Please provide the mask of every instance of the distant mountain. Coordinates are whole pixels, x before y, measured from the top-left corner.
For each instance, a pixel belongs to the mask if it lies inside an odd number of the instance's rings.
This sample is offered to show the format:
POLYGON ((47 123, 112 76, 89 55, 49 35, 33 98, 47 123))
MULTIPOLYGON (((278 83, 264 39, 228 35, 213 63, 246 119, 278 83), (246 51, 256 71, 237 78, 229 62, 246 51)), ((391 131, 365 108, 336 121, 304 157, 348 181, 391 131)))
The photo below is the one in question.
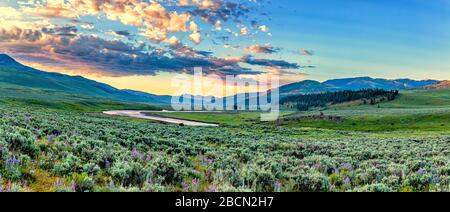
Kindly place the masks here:
POLYGON ((317 81, 308 80, 304 80, 306 81, 303 81, 286 85, 280 87, 279 92, 280 90, 280 96, 298 95, 300 94, 315 93, 328 92, 335 91, 339 90, 339 88, 332 85, 324 84, 317 81))
POLYGON ((419 81, 408 79, 398 79, 397 82, 399 82, 403 83, 405 87, 410 88, 418 88, 433 85, 439 83, 440 83, 440 81, 434 80, 423 80, 419 81))
POLYGON ((166 95, 157 95, 139 91, 124 89, 125 90, 120 90, 130 95, 131 96, 136 97, 143 98, 149 101, 154 102, 160 102, 166 104, 170 103, 172 98, 172 96, 166 95))
MULTIPOLYGON (((22 65, 6 54, 0 54, 0 88, 4 91, 12 92, 15 88, 21 91, 21 95, 26 94, 27 89, 40 89, 49 93, 53 92, 62 93, 75 96, 84 96, 118 101, 142 103, 161 104, 170 104, 172 96, 160 96, 143 92, 128 90, 121 90, 108 85, 84 78, 80 76, 70 76, 62 74, 46 72, 22 65)), ((329 92, 347 90, 374 89, 395 90, 399 90, 419 88, 430 86, 440 82, 435 80, 425 80, 419 81, 408 79, 389 80, 385 79, 376 79, 368 77, 360 77, 356 78, 350 78, 329 80, 325 82, 321 83, 317 81, 307 80, 282 86, 279 89, 281 98, 293 95, 317 93, 329 92)))
POLYGON ((121 90, 108 85, 91 80, 78 76, 70 76, 62 74, 46 72, 22 65, 6 54, 0 54, 0 87, 10 89, 39 89, 49 91, 63 92, 72 95, 100 98, 117 101, 143 103, 162 104, 166 104, 170 102, 170 97, 153 95, 135 91, 125 90, 121 90))
POLYGON ((440 81, 432 80, 423 80, 419 81, 408 79, 386 80, 388 79, 376 79, 368 77, 360 77, 356 78, 349 78, 329 80, 322 83, 331 86, 336 87, 342 90, 349 90, 372 89, 396 90, 402 90, 418 88, 438 83, 440 81))
POLYGON ((450 82, 448 79, 447 81, 443 81, 439 83, 428 86, 426 86, 423 88, 430 90, 437 90, 450 89, 450 82))
POLYGON ((368 77, 356 77, 358 78, 353 78, 335 79, 326 81, 322 83, 317 81, 307 80, 299 82, 286 85, 280 87, 280 96, 283 97, 293 95, 305 94, 318 93, 348 90, 374 89, 395 90, 402 90, 419 88, 432 85, 440 82, 439 81, 433 80, 422 80, 420 81, 408 79, 400 79, 394 80, 380 79, 376 79, 368 77))

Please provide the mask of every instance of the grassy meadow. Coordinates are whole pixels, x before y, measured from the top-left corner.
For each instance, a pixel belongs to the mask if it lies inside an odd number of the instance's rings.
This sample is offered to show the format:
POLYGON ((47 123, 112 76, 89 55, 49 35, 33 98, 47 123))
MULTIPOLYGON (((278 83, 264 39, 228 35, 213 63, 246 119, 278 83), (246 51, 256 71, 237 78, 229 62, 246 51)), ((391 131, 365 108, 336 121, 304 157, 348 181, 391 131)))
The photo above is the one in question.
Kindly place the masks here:
POLYGON ((401 131, 445 132, 450 132, 450 90, 430 91, 414 90, 416 91, 404 91, 396 100, 373 105, 365 105, 360 102, 355 102, 342 104, 311 110, 306 112, 284 111, 281 112, 281 121, 274 123, 260 123, 260 112, 218 113, 187 113, 183 112, 173 113, 151 113, 154 115, 219 124, 230 126, 251 125, 276 125, 291 128, 306 128, 304 127, 323 129, 346 131, 378 132, 401 131), (311 118, 308 116, 319 116, 322 114, 325 116, 334 116, 341 117, 342 121, 336 121, 322 120, 315 118, 311 118))
POLYGON ((99 100, 83 102, 65 99, 62 103, 48 104, 44 101, 3 98, 0 107, 0 191, 56 191, 65 192, 106 191, 187 191, 201 192, 242 191, 296 192, 389 191, 415 192, 430 191, 450 191, 450 90, 435 91, 404 91, 396 100, 375 105, 361 105, 357 103, 332 106, 305 112, 284 111, 279 122, 259 122, 260 113, 254 112, 226 113, 151 113, 155 115, 220 124, 220 127, 192 127, 161 124, 139 119, 111 117, 99 114, 103 109, 158 109, 143 105, 131 105, 103 102, 99 100), (339 121, 322 119, 329 116, 340 117, 339 121))

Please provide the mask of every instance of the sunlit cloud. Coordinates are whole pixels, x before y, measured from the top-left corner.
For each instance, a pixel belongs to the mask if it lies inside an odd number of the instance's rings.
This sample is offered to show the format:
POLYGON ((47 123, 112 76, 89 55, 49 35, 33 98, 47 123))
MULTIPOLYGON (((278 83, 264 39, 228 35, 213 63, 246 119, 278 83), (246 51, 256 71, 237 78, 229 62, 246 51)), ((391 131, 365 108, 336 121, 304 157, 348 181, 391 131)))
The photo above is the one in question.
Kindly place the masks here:
POLYGON ((274 70, 282 70, 278 74, 289 74, 284 70, 304 68, 299 64, 281 59, 259 58, 258 54, 270 55, 281 51, 281 48, 274 47, 269 44, 248 46, 241 43, 247 39, 255 39, 260 34, 269 33, 269 27, 252 16, 258 14, 256 11, 266 0, 239 1, 231 0, 163 0, 157 1, 135 0, 119 0, 115 1, 93 0, 28 0, 0 8, 0 52, 5 52, 19 58, 21 62, 36 68, 48 71, 99 78, 104 77, 112 77, 121 78, 135 76, 156 76, 162 73, 181 73, 192 74, 194 67, 202 67, 206 75, 214 74, 223 77, 227 75, 243 75, 248 76, 265 74, 274 70), (238 56, 223 56, 222 49, 235 50, 238 56), (207 41, 217 46, 212 49, 203 50, 207 41))
POLYGON ((251 53, 258 54, 271 54, 279 52, 281 50, 278 48, 276 48, 269 44, 267 44, 263 46, 257 45, 250 46, 246 48, 246 52, 247 51, 251 53))

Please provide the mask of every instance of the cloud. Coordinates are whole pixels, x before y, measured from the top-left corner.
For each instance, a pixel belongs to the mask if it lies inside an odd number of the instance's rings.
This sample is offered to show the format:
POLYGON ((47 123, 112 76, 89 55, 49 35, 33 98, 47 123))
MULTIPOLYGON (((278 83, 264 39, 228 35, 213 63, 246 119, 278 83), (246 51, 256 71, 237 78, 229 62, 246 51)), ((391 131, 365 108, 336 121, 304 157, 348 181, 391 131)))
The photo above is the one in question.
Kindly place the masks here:
POLYGON ((32 42, 39 40, 42 38, 43 34, 39 31, 28 29, 23 29, 15 27, 10 28, 12 29, 8 29, 0 28, 0 41, 2 42, 17 41, 24 40, 32 42))
POLYGON ((242 27, 240 30, 240 34, 241 36, 245 36, 249 35, 249 31, 247 27, 242 27))
POLYGON ((268 32, 269 30, 269 28, 265 25, 261 25, 263 26, 259 26, 259 29, 263 32, 268 32))
POLYGON ((304 55, 309 56, 313 56, 314 54, 314 52, 310 50, 304 49, 306 48, 301 48, 300 51, 301 54, 304 55))
POLYGON ((6 19, 17 19, 21 18, 21 13, 14 8, 10 7, 0 7, 0 10, 1 18, 6 19))
POLYGON ((27 56, 37 61, 41 60, 45 62, 42 58, 45 58, 46 62, 51 61, 55 64, 60 64, 74 70, 88 67, 92 68, 92 73, 111 76, 142 75, 154 75, 157 71, 192 73, 193 67, 203 67, 206 74, 214 73, 222 76, 230 74, 236 75, 243 74, 258 74, 263 72, 256 71, 240 66, 239 63, 284 69, 297 69, 301 67, 297 64, 279 60, 257 59, 250 56, 229 58, 219 58, 211 56, 212 52, 197 51, 187 47, 183 46, 167 51, 162 51, 144 44, 135 45, 118 40, 106 40, 96 36, 87 36, 83 35, 69 36, 75 29, 68 27, 37 30, 25 30, 18 28, 14 28, 10 30, 0 29, 0 51, 27 56))
POLYGON ((80 69, 88 67, 92 68, 92 73, 96 74, 112 76, 136 75, 154 75, 158 71, 191 73, 194 67, 203 67, 205 73, 213 73, 221 75, 232 74, 246 74, 259 73, 239 66, 238 62, 214 57, 208 52, 197 51, 185 47, 165 52, 159 52, 158 49, 143 44, 139 45, 134 45, 118 40, 106 40, 99 37, 79 35, 73 36, 66 36, 67 33, 71 32, 71 28, 61 28, 37 30, 25 30, 18 28, 14 28, 11 30, 0 29, 0 51, 27 56, 36 62, 40 61, 48 63, 59 64, 73 70, 80 69))
POLYGON ((107 31, 106 34, 107 34, 119 37, 130 37, 131 35, 131 33, 129 31, 125 30, 114 31, 110 30, 112 31, 107 31))
POLYGON ((90 31, 95 29, 95 28, 94 24, 86 23, 84 23, 80 25, 81 28, 85 30, 89 30, 90 31))
MULTIPOLYGON (((221 46, 241 50, 243 46, 230 44, 234 38, 230 38, 228 32, 237 37, 255 35, 251 30, 268 31, 268 27, 255 21, 251 21, 251 27, 247 27, 243 22, 247 19, 251 10, 250 5, 257 1, 243 1, 239 3, 233 0, 179 0, 177 4, 171 0, 160 0, 156 1, 138 0, 43 0, 33 1, 29 4, 21 4, 18 9, 5 9, 0 6, 0 12, 8 13, 0 18, 0 23, 17 23, 10 20, 6 22, 4 16, 24 23, 16 26, 9 24, 0 26, 0 51, 13 53, 36 64, 44 64, 48 67, 59 67, 79 73, 111 76, 154 75, 158 72, 174 72, 191 73, 194 67, 203 66, 205 74, 217 74, 221 76, 230 74, 237 75, 243 74, 250 75, 265 73, 265 70, 303 68, 299 65, 282 60, 259 59, 252 56, 221 58, 214 56, 212 51, 201 51, 187 45, 182 39, 190 39, 189 44, 199 44, 204 40, 212 36, 222 41, 221 46), (96 29, 94 23, 84 21, 84 16, 94 16, 99 21, 106 19, 122 23, 121 29, 133 29, 137 34, 131 34, 128 30, 102 29, 105 25, 96 29), (236 29, 231 30, 229 24, 222 32, 222 28, 228 20, 235 22, 236 29), (209 23, 213 36, 203 30, 207 30, 209 23), (115 35, 112 39, 104 34, 115 35), (91 34, 94 32, 103 32, 99 35, 91 34), (253 70, 253 66, 259 69, 253 70)), ((268 44, 264 46, 254 45, 244 49, 253 54, 272 54, 281 50, 268 44)))
POLYGON ((189 36, 192 42, 196 44, 199 44, 201 41, 201 34, 199 32, 195 32, 193 33, 189 36))
POLYGON ((51 28, 47 28, 45 27, 41 29, 42 33, 47 34, 52 34, 62 36, 72 36, 72 37, 77 35, 78 29, 74 26, 64 26, 60 27, 59 26, 51 28))
POLYGON ((269 44, 264 45, 266 46, 255 45, 247 47, 246 50, 247 51, 251 53, 258 54, 271 54, 276 53, 280 50, 279 48, 275 48, 269 44))
POLYGON ((62 0, 49 0, 47 1, 43 1, 47 3, 38 3, 32 4, 33 6, 32 7, 28 6, 23 6, 22 5, 21 10, 27 14, 31 15, 35 15, 47 18, 77 18, 78 14, 74 11, 74 9, 70 4, 66 3, 62 0))
MULTIPOLYGON (((110 20, 122 22, 122 24, 139 27, 141 35, 154 42, 159 43, 165 41, 170 38, 172 33, 191 31, 189 38, 193 43, 198 44, 201 42, 201 33, 194 21, 195 17, 211 24, 214 29, 221 29, 221 23, 230 20, 238 22, 250 11, 250 5, 255 3, 254 1, 237 3, 229 0, 180 0, 175 6, 173 0, 152 1, 142 0, 119 0, 115 1, 107 0, 43 0, 27 4, 21 5, 20 9, 27 14, 49 18, 59 18, 76 19, 85 16, 90 16, 105 17, 110 20)), ((240 29, 242 35, 245 36, 249 34, 247 26, 240 29)), ((92 25, 84 25, 84 28, 90 29, 92 25)))
POLYGON ((243 58, 245 63, 252 65, 264 66, 268 67, 272 67, 282 69, 298 69, 302 67, 296 63, 292 63, 282 60, 261 59, 254 58, 251 56, 246 56, 243 58))

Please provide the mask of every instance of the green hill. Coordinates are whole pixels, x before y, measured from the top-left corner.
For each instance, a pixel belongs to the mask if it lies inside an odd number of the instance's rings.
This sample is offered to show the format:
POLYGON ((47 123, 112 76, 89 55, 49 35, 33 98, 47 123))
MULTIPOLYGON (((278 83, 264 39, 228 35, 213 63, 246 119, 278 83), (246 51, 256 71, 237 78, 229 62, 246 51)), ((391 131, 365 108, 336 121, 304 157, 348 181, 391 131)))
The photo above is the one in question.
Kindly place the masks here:
POLYGON ((440 90, 415 90, 405 91, 401 92, 400 96, 394 101, 385 104, 384 106, 388 107, 405 108, 428 107, 432 108, 433 107, 450 107, 450 89, 442 89, 440 90))
POLYGON ((97 99, 107 101, 114 101, 134 103, 155 104, 167 104, 170 100, 170 96, 160 96, 134 91, 124 90, 120 90, 108 85, 100 83, 78 76, 70 76, 62 74, 45 72, 25 66, 17 62, 6 54, 0 54, 0 89, 2 92, 1 96, 19 98, 35 98, 44 99, 64 98, 73 99, 97 99))
POLYGON ((349 105, 342 105, 334 107, 323 108, 319 110, 312 110, 305 112, 298 112, 295 114, 284 117, 284 125, 295 127, 310 127, 336 130, 355 131, 433 131, 448 132, 450 129, 450 89, 442 90, 417 90, 401 91, 399 96, 393 101, 381 103, 374 105, 355 104, 349 105), (340 122, 326 120, 330 117, 339 117, 340 122))
POLYGON ((311 80, 307 80, 303 81, 286 85, 280 87, 279 92, 280 90, 280 96, 283 97, 294 95, 307 94, 314 93, 331 92, 341 90, 340 88, 315 81, 311 80))

